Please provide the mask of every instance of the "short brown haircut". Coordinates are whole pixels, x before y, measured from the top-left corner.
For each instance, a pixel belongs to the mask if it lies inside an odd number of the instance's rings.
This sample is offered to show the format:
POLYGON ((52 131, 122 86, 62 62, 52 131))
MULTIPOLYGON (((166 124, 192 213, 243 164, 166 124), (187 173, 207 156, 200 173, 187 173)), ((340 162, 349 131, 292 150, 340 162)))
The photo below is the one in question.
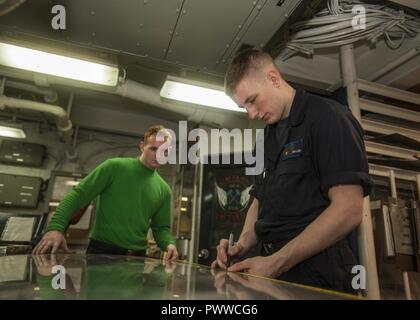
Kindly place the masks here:
POLYGON ((261 65, 262 62, 267 61, 273 62, 272 57, 267 53, 259 49, 255 48, 248 48, 238 52, 234 57, 228 67, 225 77, 225 92, 228 96, 232 96, 241 80, 253 70, 257 70, 261 65))
POLYGON ((143 137, 143 140, 146 144, 147 142, 147 140, 152 136, 157 134, 160 130, 164 130, 166 128, 162 125, 158 124, 150 127, 146 130, 143 137))

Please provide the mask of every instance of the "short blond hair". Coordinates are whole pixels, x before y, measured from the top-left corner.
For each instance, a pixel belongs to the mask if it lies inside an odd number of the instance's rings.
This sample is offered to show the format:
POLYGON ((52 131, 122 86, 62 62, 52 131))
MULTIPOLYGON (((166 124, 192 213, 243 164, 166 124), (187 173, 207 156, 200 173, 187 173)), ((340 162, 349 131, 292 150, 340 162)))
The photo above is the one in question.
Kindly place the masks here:
MULTIPOLYGON (((150 127, 146 130, 143 136, 143 140, 146 144, 149 138, 154 135, 157 135, 158 132, 162 130, 166 130, 166 128, 162 125, 158 124, 150 127)), ((169 135, 169 132, 168 133, 169 135)))
POLYGON ((251 72, 251 71, 260 69, 264 63, 269 62, 275 65, 272 57, 267 53, 259 49, 253 48, 249 48, 244 50, 239 51, 234 57, 228 67, 225 77, 225 81, 224 85, 225 89, 225 93, 229 96, 232 96, 241 80, 251 72))

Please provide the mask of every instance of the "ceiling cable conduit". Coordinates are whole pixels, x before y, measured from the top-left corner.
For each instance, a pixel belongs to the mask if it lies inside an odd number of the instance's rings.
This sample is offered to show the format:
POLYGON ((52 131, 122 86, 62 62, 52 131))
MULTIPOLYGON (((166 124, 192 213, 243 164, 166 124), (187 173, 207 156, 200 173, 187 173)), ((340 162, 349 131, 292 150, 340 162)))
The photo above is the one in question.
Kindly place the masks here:
MULTIPOLYGON (((402 10, 396 10, 389 6, 380 4, 369 4, 361 1, 351 0, 329 0, 327 3, 328 8, 320 11, 311 19, 297 22, 291 26, 292 33, 288 42, 282 42, 278 47, 285 47, 275 61, 278 63, 285 60, 298 53, 302 53, 308 55, 313 55, 315 50, 321 48, 336 47, 348 44, 352 44, 361 40, 365 40, 375 44, 380 38, 384 39, 386 44, 392 49, 398 49, 406 38, 413 38, 420 33, 420 18, 407 13, 402 10), (355 14, 354 10, 357 5, 364 10, 365 21, 363 26, 357 25, 360 21, 355 21, 355 14), (352 24, 356 23, 356 27, 352 24)), ((390 70, 394 67, 391 65, 390 70)))

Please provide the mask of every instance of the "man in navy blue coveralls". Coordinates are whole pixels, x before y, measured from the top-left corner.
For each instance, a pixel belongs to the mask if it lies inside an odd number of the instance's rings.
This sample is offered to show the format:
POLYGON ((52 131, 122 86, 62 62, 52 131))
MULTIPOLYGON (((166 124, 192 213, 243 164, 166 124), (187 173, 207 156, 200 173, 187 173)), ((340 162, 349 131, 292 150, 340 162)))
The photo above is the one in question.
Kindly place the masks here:
MULTIPOLYGON (((355 231, 362 221, 363 199, 371 190, 371 180, 368 174, 368 166, 363 139, 363 130, 348 108, 333 100, 311 94, 301 89, 294 89, 282 77, 272 58, 267 53, 254 49, 248 49, 236 55, 229 67, 225 79, 225 91, 239 106, 245 108, 250 118, 263 120, 267 124, 264 134, 265 151, 264 156, 265 169, 250 192, 254 199, 249 209, 241 235, 228 254, 238 259, 258 244, 260 255, 233 264, 228 271, 241 271, 324 288, 354 293, 350 280, 355 276, 351 272, 354 265, 358 264, 355 231)), ((227 257, 227 239, 222 239, 217 248, 217 257, 211 266, 226 269, 227 257)))

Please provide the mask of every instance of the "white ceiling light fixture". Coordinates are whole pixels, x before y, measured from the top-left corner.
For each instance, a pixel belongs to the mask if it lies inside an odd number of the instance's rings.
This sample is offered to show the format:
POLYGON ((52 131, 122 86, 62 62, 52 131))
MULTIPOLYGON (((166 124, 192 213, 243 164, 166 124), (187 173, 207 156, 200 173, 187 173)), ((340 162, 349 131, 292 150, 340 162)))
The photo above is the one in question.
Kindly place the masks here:
POLYGON ((225 94, 223 88, 213 85, 201 82, 179 78, 171 76, 168 76, 160 92, 160 96, 167 99, 180 101, 205 106, 239 112, 247 112, 243 108, 239 108, 233 100, 225 94))
POLYGON ((118 75, 119 71, 118 67, 65 56, 46 52, 6 43, 0 41, 0 65, 8 67, 21 69, 29 71, 81 81, 107 86, 116 86, 118 83, 118 75))
POLYGON ((0 123, 0 136, 4 137, 20 139, 26 139, 26 135, 24 129, 23 131, 23 127, 17 124, 7 123, 0 123))

